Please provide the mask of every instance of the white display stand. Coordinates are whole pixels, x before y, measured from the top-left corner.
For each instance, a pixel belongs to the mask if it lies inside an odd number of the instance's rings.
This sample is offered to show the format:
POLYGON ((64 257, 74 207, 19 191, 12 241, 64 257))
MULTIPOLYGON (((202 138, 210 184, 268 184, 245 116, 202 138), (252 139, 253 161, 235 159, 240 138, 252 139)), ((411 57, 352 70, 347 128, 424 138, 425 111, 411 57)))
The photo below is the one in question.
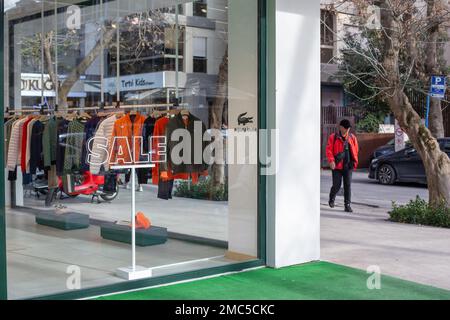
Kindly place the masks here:
POLYGON ((136 238, 135 240, 136 223, 135 219, 136 213, 136 205, 135 203, 136 199, 135 195, 136 191, 136 186, 135 179, 136 169, 147 168, 152 168, 156 166, 153 164, 137 164, 135 165, 124 165, 112 166, 111 169, 114 170, 131 169, 131 180, 132 200, 131 206, 132 240, 132 265, 129 267, 120 268, 116 270, 116 276, 117 276, 126 280, 135 280, 152 277, 152 269, 139 266, 136 266, 136 238))

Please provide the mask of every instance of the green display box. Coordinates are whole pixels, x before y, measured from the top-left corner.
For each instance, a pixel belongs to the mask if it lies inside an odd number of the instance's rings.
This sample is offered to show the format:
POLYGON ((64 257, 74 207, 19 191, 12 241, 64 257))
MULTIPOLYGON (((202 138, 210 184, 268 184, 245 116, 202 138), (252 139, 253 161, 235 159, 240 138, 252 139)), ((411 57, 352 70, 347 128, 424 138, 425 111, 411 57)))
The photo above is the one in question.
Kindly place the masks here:
POLYGON ((41 213, 37 214, 35 220, 37 224, 46 226, 58 229, 67 231, 72 230, 84 229, 89 228, 90 224, 90 220, 89 215, 81 214, 79 213, 69 212, 64 214, 46 213, 41 213))
MULTIPOLYGON (((137 229, 135 234, 136 236, 136 246, 144 247, 163 244, 167 242, 168 236, 167 229, 165 228, 152 226, 152 227, 146 230, 144 229, 137 229)), ((101 236, 105 239, 124 243, 131 244, 131 227, 127 226, 119 225, 112 223, 109 223, 101 225, 101 236)))

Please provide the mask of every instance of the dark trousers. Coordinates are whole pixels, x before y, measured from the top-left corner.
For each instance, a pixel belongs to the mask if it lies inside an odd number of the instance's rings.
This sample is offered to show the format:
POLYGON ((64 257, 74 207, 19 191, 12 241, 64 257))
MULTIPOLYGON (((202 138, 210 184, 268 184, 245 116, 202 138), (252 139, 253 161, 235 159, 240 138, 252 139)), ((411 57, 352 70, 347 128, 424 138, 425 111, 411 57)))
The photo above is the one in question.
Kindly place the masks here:
POLYGON ((336 197, 336 196, 340 190, 342 185, 342 180, 344 183, 344 199, 345 205, 350 205, 351 203, 351 189, 352 175, 353 171, 351 170, 334 170, 332 173, 333 181, 333 185, 330 192, 330 201, 335 201, 336 197))
MULTIPOLYGON (((148 178, 149 173, 149 169, 143 168, 139 168, 135 170, 138 178, 138 184, 140 185, 147 184, 148 182, 149 176, 148 178)), ((131 171, 129 171, 125 176, 125 183, 129 183, 131 179, 131 171)))

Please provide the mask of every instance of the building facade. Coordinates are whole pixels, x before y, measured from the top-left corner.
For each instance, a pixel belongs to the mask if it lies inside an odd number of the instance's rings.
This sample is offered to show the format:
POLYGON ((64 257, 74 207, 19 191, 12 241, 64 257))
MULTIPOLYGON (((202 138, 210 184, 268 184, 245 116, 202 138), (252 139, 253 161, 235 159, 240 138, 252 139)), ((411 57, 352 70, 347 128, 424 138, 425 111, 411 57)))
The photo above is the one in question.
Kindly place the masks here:
POLYGON ((346 106, 347 101, 341 80, 337 77, 338 69, 338 60, 341 56, 345 46, 344 38, 349 34, 357 33, 359 31, 352 21, 355 14, 354 10, 349 4, 343 3, 336 4, 336 1, 321 0, 321 64, 322 68, 321 79, 322 86, 321 103, 322 107, 335 106, 341 107, 346 106))

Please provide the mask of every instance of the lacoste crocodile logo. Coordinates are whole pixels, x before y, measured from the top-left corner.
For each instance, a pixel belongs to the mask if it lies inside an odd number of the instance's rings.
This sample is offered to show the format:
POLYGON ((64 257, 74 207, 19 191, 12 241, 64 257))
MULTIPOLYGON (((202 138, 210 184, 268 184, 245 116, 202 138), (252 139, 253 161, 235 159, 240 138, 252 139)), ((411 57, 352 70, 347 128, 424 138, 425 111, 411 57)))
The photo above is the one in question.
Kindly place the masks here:
POLYGON ((247 112, 244 113, 239 115, 238 119, 238 123, 239 127, 241 125, 245 126, 250 123, 254 123, 253 118, 255 117, 247 117, 245 116, 249 113, 247 112))

